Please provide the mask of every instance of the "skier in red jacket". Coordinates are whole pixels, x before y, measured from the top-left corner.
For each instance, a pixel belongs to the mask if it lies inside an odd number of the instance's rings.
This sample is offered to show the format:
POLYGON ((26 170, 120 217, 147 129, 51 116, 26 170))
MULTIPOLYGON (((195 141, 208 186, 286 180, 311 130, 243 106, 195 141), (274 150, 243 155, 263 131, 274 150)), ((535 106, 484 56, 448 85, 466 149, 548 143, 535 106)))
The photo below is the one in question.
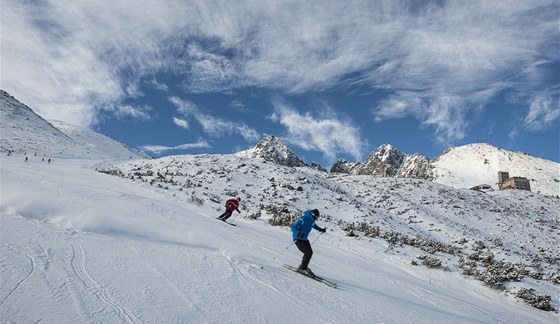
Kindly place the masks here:
POLYGON ((232 215, 233 211, 236 211, 240 213, 239 209, 240 198, 235 198, 237 199, 231 199, 227 200, 226 205, 225 203, 226 210, 223 214, 218 217, 219 220, 225 221, 232 215))

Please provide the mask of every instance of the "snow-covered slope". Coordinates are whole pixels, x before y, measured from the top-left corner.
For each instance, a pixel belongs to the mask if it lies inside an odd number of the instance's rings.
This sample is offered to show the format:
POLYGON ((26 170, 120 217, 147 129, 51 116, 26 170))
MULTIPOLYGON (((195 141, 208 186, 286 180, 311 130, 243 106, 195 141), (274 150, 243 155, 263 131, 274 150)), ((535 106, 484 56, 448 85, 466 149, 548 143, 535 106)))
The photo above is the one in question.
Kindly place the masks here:
POLYGON ((40 156, 50 156, 50 154, 62 154, 62 152, 56 152, 66 147, 73 148, 73 140, 49 123, 36 114, 28 107, 21 103, 4 91, 0 90, 0 151, 33 154, 37 153, 40 156))
MULTIPOLYGON (((304 322, 353 323, 558 323, 558 314, 537 309, 456 271, 457 256, 441 252, 436 245, 432 255, 419 240, 415 247, 390 236, 368 236, 357 228, 352 231, 360 237, 347 236, 347 225, 354 220, 377 224, 382 234, 390 229, 404 233, 415 224, 426 231, 419 235, 467 250, 483 237, 488 248, 479 249, 479 259, 487 261, 502 233, 513 233, 528 227, 521 235, 536 235, 533 244, 524 245, 533 252, 539 245, 549 253, 556 248, 558 232, 551 229, 558 206, 558 200, 521 191, 497 192, 492 195, 453 189, 428 181, 357 176, 329 176, 309 168, 287 168, 258 160, 233 156, 185 156, 123 164, 117 168, 103 169, 106 173, 122 174, 125 178, 94 172, 91 161, 61 160, 46 165, 36 161, 24 164, 15 155, 1 157, 0 250, 0 321, 6 323, 73 323, 86 322, 109 323, 292 323, 304 322), (322 209, 324 216, 318 222, 330 230, 325 234, 311 233, 315 253, 310 264, 315 272, 339 284, 339 289, 334 289, 284 269, 282 263, 297 264, 302 256, 292 244, 289 229, 283 226, 271 226, 267 220, 311 206, 322 209), (223 200, 233 194, 243 197, 242 214, 233 220, 239 225, 234 228, 212 218, 222 212, 223 200), (532 231, 527 224, 516 224, 521 219, 532 215, 519 214, 508 206, 520 198, 524 199, 530 211, 539 210, 534 219, 543 235, 532 231), (425 262, 427 257, 441 259, 445 264, 439 268, 411 265, 411 261, 425 262), (445 239, 450 233, 468 241, 461 243, 445 239), (489 210, 471 205, 474 201, 486 202, 489 210), (507 218, 511 227, 500 232, 507 218), (365 210, 369 203, 375 203, 371 210, 365 210)), ((516 285, 538 289, 538 294, 553 295, 552 306, 558 309, 558 289, 549 282, 526 276, 516 285)), ((512 259, 523 259, 518 245, 509 252, 512 259)), ((511 239, 504 237, 504 249, 511 239)))
POLYGON ((106 136, 88 129, 68 124, 61 121, 50 120, 51 124, 74 140, 78 145, 86 149, 86 155, 96 158, 103 157, 110 157, 114 159, 148 158, 150 157, 142 152, 129 147, 106 136))
POLYGON ((4 91, 0 90, 0 152, 11 152, 25 154, 30 158, 70 158, 115 159, 148 158, 145 154, 129 148, 124 145, 105 136, 90 130, 66 124, 60 121, 47 122, 35 113, 28 107, 4 91))
POLYGON ((522 152, 513 152, 505 150, 486 144, 470 144, 449 149, 432 161, 432 174, 434 181, 440 183, 459 188, 468 188, 482 184, 488 184, 497 190, 498 172, 503 171, 509 172, 510 177, 517 176, 530 179, 532 191, 548 195, 556 196, 560 195, 560 164, 555 162, 532 156, 522 152))
POLYGON ((403 252, 403 260, 419 263, 418 253, 426 253, 441 261, 441 266, 451 271, 467 274, 491 286, 513 292, 544 279, 548 282, 559 282, 557 247, 560 238, 559 199, 524 191, 497 191, 486 193, 465 189, 456 189, 426 180, 368 176, 332 175, 306 167, 292 168, 236 155, 169 156, 150 162, 129 163, 102 170, 107 173, 142 182, 150 186, 184 200, 215 205, 217 215, 224 200, 230 197, 240 197, 248 218, 265 220, 273 225, 288 225, 307 208, 320 208, 324 221, 352 236, 382 238, 390 245, 409 245, 419 250, 410 254, 403 252), (516 284, 520 273, 524 283, 516 284))

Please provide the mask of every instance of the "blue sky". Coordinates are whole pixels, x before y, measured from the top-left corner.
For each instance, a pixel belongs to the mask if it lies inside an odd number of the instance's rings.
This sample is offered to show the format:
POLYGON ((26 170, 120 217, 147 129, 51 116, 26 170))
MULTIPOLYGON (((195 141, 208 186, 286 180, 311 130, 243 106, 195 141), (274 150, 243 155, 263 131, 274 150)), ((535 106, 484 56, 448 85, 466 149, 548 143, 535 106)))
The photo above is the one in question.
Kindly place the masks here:
POLYGON ((327 168, 339 158, 362 161, 378 146, 387 142, 407 154, 420 153, 432 159, 448 147, 482 142, 560 162, 560 5, 557 0, 513 1, 183 1, 6 1, 2 1, 1 87, 47 119, 56 119, 93 129, 154 156, 176 154, 231 153, 251 147, 265 135, 281 137, 305 162, 318 162, 327 168))

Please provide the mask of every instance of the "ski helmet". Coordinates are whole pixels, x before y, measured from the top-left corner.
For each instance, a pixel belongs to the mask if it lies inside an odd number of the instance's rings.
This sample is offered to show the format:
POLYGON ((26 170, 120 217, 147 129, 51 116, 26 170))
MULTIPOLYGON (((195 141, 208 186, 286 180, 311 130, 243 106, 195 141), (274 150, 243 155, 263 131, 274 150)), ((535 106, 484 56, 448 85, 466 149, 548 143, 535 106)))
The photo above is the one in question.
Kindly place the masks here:
POLYGON ((319 218, 320 214, 319 210, 317 209, 313 209, 311 212, 312 217, 316 220, 319 218))

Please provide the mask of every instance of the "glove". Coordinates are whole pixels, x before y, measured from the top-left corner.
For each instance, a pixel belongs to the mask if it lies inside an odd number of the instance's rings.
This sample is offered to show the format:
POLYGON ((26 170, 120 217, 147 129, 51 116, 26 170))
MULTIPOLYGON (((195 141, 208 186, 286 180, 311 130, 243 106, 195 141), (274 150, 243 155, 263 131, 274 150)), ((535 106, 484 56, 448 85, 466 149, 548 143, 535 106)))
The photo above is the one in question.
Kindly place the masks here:
POLYGON ((300 232, 300 233, 297 234, 297 238, 299 239, 303 239, 304 238, 304 234, 300 232))
POLYGON ((327 229, 326 227, 325 227, 321 229, 320 232, 325 233, 327 229))

